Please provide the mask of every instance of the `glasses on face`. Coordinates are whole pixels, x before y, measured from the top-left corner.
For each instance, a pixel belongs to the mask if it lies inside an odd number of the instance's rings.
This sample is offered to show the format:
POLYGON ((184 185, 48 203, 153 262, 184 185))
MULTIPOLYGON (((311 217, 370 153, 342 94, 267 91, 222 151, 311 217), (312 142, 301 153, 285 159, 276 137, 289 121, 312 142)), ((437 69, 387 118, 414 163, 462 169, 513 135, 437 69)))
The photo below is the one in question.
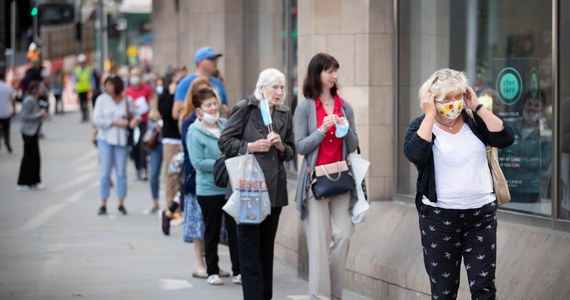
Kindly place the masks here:
POLYGON ((453 94, 446 94, 445 97, 441 98, 441 97, 436 98, 435 101, 441 103, 447 103, 460 100, 463 99, 464 95, 464 93, 455 93, 453 94))

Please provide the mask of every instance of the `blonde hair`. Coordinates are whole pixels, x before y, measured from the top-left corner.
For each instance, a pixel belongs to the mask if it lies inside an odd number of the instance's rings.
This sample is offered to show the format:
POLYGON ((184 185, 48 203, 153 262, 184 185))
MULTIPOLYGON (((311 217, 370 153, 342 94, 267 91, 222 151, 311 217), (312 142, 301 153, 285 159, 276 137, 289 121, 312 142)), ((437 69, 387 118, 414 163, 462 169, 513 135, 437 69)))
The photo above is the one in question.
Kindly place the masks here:
POLYGON ((437 100, 443 99, 447 94, 454 92, 459 93, 465 93, 469 84, 464 72, 457 71, 451 69, 445 68, 436 71, 423 83, 419 90, 418 95, 420 103, 429 92, 437 94, 437 100))
MULTIPOLYGON (((259 76, 254 92, 254 96, 259 100, 263 99, 263 95, 261 93, 261 88, 270 84, 276 80, 281 78, 285 80, 286 82, 286 78, 284 74, 278 70, 274 68, 270 68, 263 70, 259 75, 259 76)), ((284 94, 281 100, 283 102, 286 96, 286 94, 284 94)))
POLYGON ((212 88, 212 86, 208 79, 203 77, 197 77, 192 83, 189 88, 185 98, 184 103, 183 111, 179 119, 181 124, 192 112, 193 112, 195 108, 193 104, 192 97, 196 92, 198 90, 205 84, 208 88, 212 88))

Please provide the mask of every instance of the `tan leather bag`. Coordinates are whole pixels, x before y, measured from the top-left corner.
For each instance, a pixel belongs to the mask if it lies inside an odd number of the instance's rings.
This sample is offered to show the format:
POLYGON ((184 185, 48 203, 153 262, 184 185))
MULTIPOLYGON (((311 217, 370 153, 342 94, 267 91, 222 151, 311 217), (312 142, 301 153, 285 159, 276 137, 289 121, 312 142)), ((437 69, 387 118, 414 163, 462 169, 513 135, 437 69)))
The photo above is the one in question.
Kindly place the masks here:
POLYGON ((498 158, 498 152, 497 148, 486 145, 487 158, 493 182, 493 187, 499 207, 511 200, 511 198, 507 182, 499 163, 498 158))

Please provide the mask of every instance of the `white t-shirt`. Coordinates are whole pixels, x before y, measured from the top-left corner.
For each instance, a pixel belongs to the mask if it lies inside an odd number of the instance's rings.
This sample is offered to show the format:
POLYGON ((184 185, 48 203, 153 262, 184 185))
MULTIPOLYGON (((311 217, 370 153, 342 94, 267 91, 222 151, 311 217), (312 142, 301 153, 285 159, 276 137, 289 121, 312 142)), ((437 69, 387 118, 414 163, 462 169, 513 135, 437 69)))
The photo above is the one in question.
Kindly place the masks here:
POLYGON ((0 82, 0 119, 5 119, 11 117, 13 111, 12 111, 13 89, 3 81, 1 79, 0 82))
POLYGON ((111 145, 123 146, 127 146, 128 131, 126 127, 118 126, 110 126, 113 121, 127 120, 129 115, 127 112, 127 107, 130 112, 131 117, 138 118, 135 106, 133 104, 129 97, 125 98, 120 103, 115 103, 113 99, 109 94, 103 93, 97 99, 93 114, 93 118, 94 124, 98 127, 97 138, 99 140, 104 140, 111 145))
POLYGON ((433 125, 433 132, 436 137, 432 148, 434 160, 437 203, 430 202, 424 195, 422 202, 427 205, 449 209, 472 209, 481 207, 494 201, 495 197, 493 191, 492 180, 486 156, 486 147, 465 123, 457 134, 451 134, 433 125))

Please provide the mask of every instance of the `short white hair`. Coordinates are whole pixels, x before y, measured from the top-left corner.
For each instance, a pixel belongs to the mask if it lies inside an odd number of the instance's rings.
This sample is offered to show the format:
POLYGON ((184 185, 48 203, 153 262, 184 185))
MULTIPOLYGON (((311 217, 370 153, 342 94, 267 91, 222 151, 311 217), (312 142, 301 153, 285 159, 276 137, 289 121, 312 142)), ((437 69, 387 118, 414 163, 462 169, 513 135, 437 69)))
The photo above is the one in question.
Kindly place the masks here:
POLYGON ((460 93, 465 93, 467 88, 469 84, 464 72, 462 72, 446 68, 435 71, 425 82, 424 82, 419 90, 418 95, 420 103, 425 96, 429 93, 434 93, 439 95, 437 100, 442 99, 448 94, 453 92, 460 93))
MULTIPOLYGON (((269 68, 264 70, 259 74, 259 75, 257 83, 254 91, 254 95, 258 100, 263 99, 263 95, 261 93, 261 88, 265 86, 267 86, 273 82, 278 79, 282 79, 286 80, 286 78, 284 74, 278 70, 274 68, 269 68)), ((283 97, 282 101, 285 99, 286 93, 285 93, 283 97)))

